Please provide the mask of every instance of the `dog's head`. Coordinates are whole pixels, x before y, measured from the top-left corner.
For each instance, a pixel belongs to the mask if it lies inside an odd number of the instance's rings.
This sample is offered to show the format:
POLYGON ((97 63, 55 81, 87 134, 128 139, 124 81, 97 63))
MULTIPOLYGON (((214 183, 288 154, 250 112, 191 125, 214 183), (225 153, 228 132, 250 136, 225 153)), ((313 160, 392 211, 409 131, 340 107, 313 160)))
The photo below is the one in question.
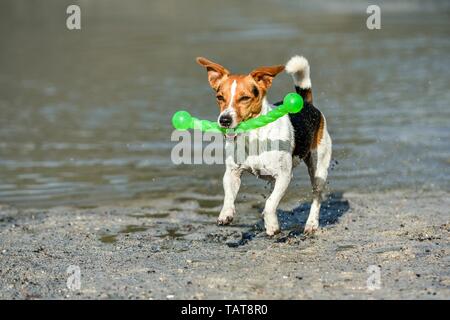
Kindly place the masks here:
POLYGON ((218 122, 222 128, 234 128, 242 121, 258 116, 261 111, 263 100, 272 83, 273 78, 284 69, 284 65, 257 68, 247 75, 240 75, 232 74, 224 67, 205 58, 199 57, 196 61, 207 69, 209 83, 216 93, 216 98, 220 111, 218 122))

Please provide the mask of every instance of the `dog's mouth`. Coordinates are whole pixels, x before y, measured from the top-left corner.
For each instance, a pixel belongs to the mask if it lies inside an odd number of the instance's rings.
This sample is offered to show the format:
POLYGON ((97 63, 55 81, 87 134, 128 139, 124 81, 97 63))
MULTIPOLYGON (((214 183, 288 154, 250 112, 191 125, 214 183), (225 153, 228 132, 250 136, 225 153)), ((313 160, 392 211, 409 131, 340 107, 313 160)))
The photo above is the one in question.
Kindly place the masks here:
POLYGON ((237 125, 236 120, 232 118, 232 122, 226 126, 222 125, 219 121, 219 125, 224 131, 224 135, 227 140, 233 140, 235 139, 237 135, 236 130, 237 125))
POLYGON ((230 129, 226 131, 224 135, 227 140, 234 140, 236 138, 237 134, 238 133, 235 133, 233 129, 230 129))

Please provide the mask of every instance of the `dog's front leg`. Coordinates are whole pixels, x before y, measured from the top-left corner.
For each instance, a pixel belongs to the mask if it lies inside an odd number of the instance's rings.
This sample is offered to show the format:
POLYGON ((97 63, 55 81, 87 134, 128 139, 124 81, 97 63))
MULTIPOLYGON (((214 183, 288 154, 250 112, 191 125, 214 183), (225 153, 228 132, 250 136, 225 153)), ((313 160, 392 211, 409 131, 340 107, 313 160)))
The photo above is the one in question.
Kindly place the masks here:
POLYGON ((280 173, 276 178, 274 188, 271 194, 267 200, 265 206, 263 214, 264 216, 264 222, 266 230, 267 235, 272 236, 280 231, 280 229, 277 217, 276 210, 280 202, 286 191, 291 179, 291 171, 280 173))
POLYGON ((218 225, 226 225, 233 221, 235 210, 235 201, 241 182, 241 173, 239 170, 227 167, 223 179, 224 195, 224 204, 217 221, 218 225))

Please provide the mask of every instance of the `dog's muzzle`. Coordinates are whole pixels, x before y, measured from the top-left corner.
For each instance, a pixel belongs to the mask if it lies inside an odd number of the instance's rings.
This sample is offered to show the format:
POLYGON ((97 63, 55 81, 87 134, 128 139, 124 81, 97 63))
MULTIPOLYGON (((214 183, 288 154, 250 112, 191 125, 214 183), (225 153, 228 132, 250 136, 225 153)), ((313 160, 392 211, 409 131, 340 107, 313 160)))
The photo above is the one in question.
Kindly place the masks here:
POLYGON ((222 128, 230 128, 230 127, 233 123, 233 119, 231 115, 229 114, 222 114, 224 115, 220 115, 218 120, 219 124, 222 128))

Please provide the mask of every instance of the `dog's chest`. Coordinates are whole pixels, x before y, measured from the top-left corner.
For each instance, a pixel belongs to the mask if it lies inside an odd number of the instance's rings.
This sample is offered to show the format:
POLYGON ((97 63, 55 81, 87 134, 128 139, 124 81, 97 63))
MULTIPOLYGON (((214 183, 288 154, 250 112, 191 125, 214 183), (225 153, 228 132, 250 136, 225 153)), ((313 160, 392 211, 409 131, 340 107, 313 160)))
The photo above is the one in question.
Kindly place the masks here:
POLYGON ((294 145, 294 136, 292 126, 287 115, 270 124, 258 129, 248 132, 245 137, 239 137, 233 141, 227 141, 227 147, 235 149, 234 157, 227 157, 226 166, 235 169, 249 172, 256 176, 263 178, 266 176, 276 176, 281 170, 291 170, 287 166, 291 165, 292 154, 294 145), (242 150, 244 150, 244 156, 242 156, 242 150))

